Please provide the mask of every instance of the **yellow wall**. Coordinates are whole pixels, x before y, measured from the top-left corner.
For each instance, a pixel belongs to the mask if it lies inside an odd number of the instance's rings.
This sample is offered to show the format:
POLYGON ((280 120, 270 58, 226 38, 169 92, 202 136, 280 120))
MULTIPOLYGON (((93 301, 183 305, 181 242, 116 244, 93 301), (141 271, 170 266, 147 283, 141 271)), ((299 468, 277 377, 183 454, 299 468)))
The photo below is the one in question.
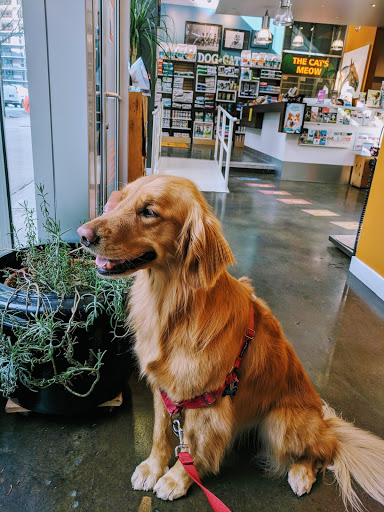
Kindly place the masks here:
POLYGON ((380 152, 373 179, 368 202, 357 250, 356 257, 384 278, 384 143, 380 152))
POLYGON ((345 42, 344 53, 360 48, 367 45, 370 45, 370 49, 368 55, 366 70, 362 84, 361 90, 364 91, 365 89, 365 83, 371 57, 376 35, 377 29, 376 27, 367 27, 363 26, 357 31, 354 29, 358 26, 348 26, 347 34, 345 42))

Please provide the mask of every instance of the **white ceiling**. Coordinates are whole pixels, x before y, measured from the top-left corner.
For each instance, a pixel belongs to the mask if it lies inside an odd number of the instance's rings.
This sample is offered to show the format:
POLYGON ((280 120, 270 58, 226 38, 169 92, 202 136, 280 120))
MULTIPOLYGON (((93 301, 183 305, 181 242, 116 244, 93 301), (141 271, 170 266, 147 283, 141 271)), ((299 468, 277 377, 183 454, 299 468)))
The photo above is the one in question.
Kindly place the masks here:
MULTIPOLYGON (((298 21, 347 25, 370 26, 384 26, 384 0, 292 0, 292 7, 294 19, 298 21), (377 5, 372 8, 372 4, 377 5)), ((275 14, 279 5, 279 0, 220 0, 216 12, 218 14, 228 14, 246 16, 254 16, 259 17, 264 15, 267 8, 271 17, 275 14)))

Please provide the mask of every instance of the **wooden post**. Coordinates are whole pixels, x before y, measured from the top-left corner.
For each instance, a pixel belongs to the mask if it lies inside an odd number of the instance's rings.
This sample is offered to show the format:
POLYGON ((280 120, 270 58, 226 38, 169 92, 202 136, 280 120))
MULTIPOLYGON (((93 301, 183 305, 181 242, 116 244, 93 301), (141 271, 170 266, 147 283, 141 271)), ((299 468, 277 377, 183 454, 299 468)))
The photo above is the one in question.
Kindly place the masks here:
POLYGON ((146 133, 147 111, 147 97, 144 97, 141 92, 129 92, 129 132, 128 139, 129 143, 128 156, 128 182, 131 182, 140 177, 145 175, 146 145, 146 133))

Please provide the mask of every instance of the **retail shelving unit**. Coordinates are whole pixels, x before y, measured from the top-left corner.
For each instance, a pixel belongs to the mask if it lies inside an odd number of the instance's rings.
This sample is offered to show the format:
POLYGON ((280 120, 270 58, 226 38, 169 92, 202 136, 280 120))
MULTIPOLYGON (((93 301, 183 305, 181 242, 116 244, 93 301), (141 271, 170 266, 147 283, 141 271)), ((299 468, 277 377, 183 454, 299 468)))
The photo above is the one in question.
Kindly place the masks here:
MULTIPOLYGON (((190 45, 170 45, 167 51, 163 51, 159 61, 156 101, 163 100, 164 111, 163 120, 163 140, 177 142, 194 142, 200 144, 213 144, 216 133, 216 116, 217 106, 220 105, 232 115, 240 119, 243 106, 256 99, 260 94, 267 95, 269 101, 277 101, 281 77, 281 73, 277 66, 280 62, 269 62, 259 56, 257 61, 254 53, 250 55, 244 66, 198 63, 196 62, 197 52, 196 48, 190 45)), ((244 133, 239 126, 234 132, 233 140, 236 146, 244 145, 244 133)), ((242 65, 244 60, 242 51, 242 65)))

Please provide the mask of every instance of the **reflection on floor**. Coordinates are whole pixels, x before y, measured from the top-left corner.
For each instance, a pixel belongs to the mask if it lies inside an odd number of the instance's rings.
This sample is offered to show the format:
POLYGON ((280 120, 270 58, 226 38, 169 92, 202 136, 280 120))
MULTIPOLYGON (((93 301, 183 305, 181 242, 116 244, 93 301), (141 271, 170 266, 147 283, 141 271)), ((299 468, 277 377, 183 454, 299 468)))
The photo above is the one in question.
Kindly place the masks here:
POLYGON ((223 175, 219 170, 218 164, 213 160, 204 160, 193 158, 186 159, 184 158, 162 156, 160 161, 159 174, 169 175, 186 178, 194 182, 198 189, 205 192, 228 192, 223 175))
MULTIPOLYGON (((328 241, 328 235, 341 232, 339 227, 330 222, 335 218, 311 216, 301 211, 305 205, 283 203, 274 196, 260 193, 261 187, 249 187, 247 183, 275 185, 274 189, 290 192, 291 198, 309 200, 312 209, 326 209, 339 214, 339 221, 359 221, 365 191, 343 186, 279 181, 271 176, 255 175, 256 180, 248 180, 252 175, 231 174, 228 194, 207 193, 206 197, 222 221, 225 234, 233 250, 238 264, 229 270, 236 278, 246 274, 252 279, 257 294, 268 302, 321 396, 348 420, 384 438, 384 312, 383 303, 352 276, 348 275, 349 258, 328 241)), ((99 410, 83 417, 67 418, 45 417, 32 414, 28 417, 0 414, 0 430, 1 448, 0 509, 9 512, 62 512, 74 509, 89 512, 119 511, 183 512, 208 511, 209 507, 201 490, 195 484, 185 498, 172 502, 161 501, 150 492, 133 492, 129 480, 137 464, 149 455, 152 440, 153 410, 151 394, 145 383, 134 373, 124 391, 124 404, 110 416, 99 410)), ((331 475, 319 476, 310 494, 297 498, 292 492, 286 480, 268 478, 254 460, 254 448, 235 448, 226 456, 219 476, 204 477, 204 484, 234 512, 345 512, 331 475)), ((384 508, 360 493, 368 512, 382 512, 384 508)))
MULTIPOLYGON (((231 154, 231 168, 233 169, 237 168, 257 170, 267 173, 273 173, 275 167, 271 162, 267 155, 263 155, 255 152, 246 147, 241 148, 233 147, 231 154)), ((162 147, 162 155, 168 157, 189 158, 213 160, 215 147, 206 145, 199 145, 195 144, 187 149, 170 147, 162 147)))

